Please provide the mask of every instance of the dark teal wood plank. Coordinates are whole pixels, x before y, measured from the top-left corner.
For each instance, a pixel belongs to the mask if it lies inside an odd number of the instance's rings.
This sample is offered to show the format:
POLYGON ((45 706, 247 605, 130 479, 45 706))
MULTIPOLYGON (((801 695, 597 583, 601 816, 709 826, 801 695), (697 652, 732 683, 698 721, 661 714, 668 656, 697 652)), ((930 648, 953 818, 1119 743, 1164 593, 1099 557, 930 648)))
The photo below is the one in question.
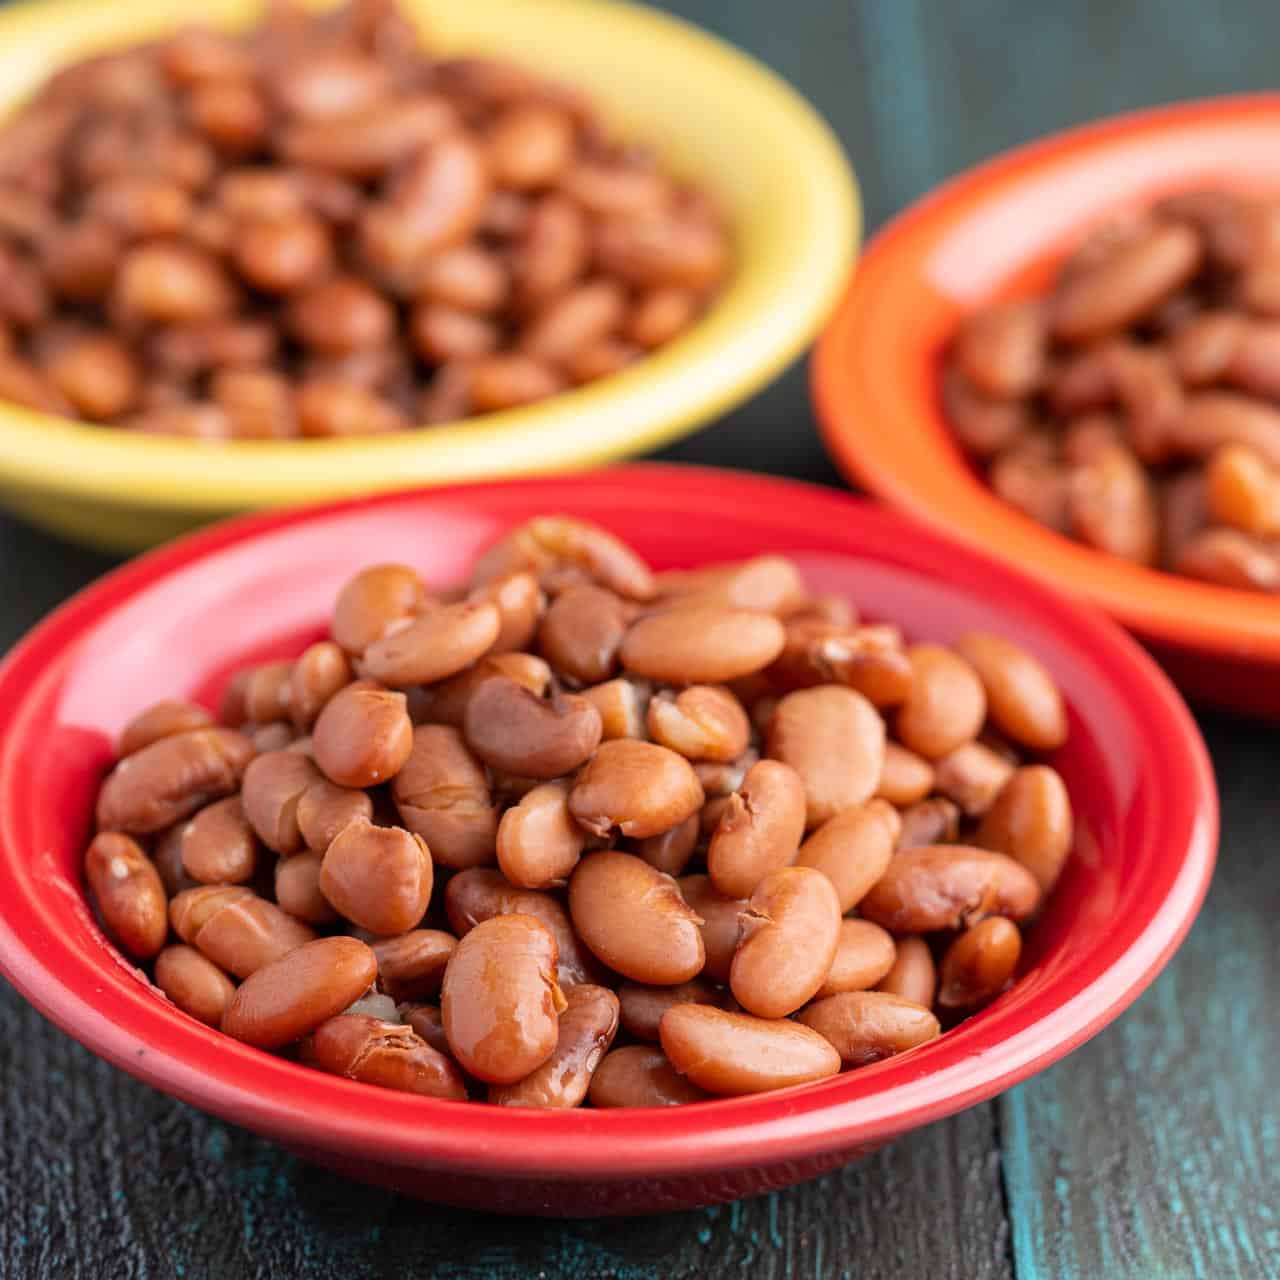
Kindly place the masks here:
POLYGON ((1280 794, 1274 780, 1276 729, 1214 719, 1205 722, 1224 795, 1223 845, 1213 887, 1198 922, 1170 968, 1127 1015, 1066 1062, 1012 1092, 1000 1102, 1005 1174, 1018 1280, 1146 1280, 1269 1280, 1280 1275, 1280 1016, 1275 997, 1276 922, 1280 915, 1280 865, 1273 842, 1280 825, 1280 794))

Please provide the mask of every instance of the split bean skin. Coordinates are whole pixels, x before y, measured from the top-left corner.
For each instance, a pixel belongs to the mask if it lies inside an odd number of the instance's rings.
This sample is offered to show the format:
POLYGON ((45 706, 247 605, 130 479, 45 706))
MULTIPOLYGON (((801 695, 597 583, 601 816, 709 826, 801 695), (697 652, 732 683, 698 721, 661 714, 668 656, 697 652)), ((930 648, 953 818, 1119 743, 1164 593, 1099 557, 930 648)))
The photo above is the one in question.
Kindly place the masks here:
POLYGON ((841 915, 835 888, 823 873, 808 867, 784 867, 768 875, 757 885, 739 919, 739 940, 730 969, 730 989, 743 1009, 766 1018, 783 1018, 809 1001, 827 978, 838 947, 841 915))
POLYGON ((613 992, 598 986, 580 984, 565 993, 565 1006, 558 1019, 556 1048, 542 1065, 516 1083, 490 1086, 488 1100, 496 1105, 550 1109, 568 1109, 578 1106, 586 1096, 595 1071, 612 1044, 619 1021, 619 1000, 613 992))
MULTIPOLYGON (((1070 722, 1049 670, 1003 636, 971 632, 949 648, 908 638, 890 621, 862 622, 850 601, 808 594, 796 566, 781 555, 657 574, 607 530, 569 516, 529 519, 480 553, 471 578, 428 587, 414 568, 389 561, 354 575, 336 596, 329 639, 230 676, 218 719, 194 704, 170 700, 136 714, 118 738, 119 761, 101 785, 97 815, 125 826, 99 830, 86 853, 86 879, 107 931, 179 1010, 245 1043, 353 1081, 440 1099, 545 1109, 674 1105, 807 1083, 916 1047, 997 999, 1016 978, 1024 934, 1071 854, 1074 814, 1063 777, 1036 757, 1061 745, 1070 722), (398 665, 396 642, 431 635, 411 670, 398 665), (748 620, 742 645, 720 644, 724 619, 748 620), (696 629, 713 619, 714 651, 696 629)), ((967 357, 995 385, 1005 328, 1030 323, 1023 315, 989 326, 967 357)), ((297 188, 246 174, 234 201, 297 201, 297 188)), ((1104 447, 1110 427, 1100 419, 1079 430, 1075 448, 1104 447)), ((458 305, 484 317, 496 306, 480 288, 458 305)), ((578 180, 593 200, 611 199, 598 172, 578 180)), ((616 198, 642 199, 644 183, 616 198)))
MULTIPOLYGON (((1265 230, 1275 222, 1275 196, 1211 189, 1179 192, 1093 230, 1061 266, 1045 297, 996 302, 963 318, 942 374, 943 405, 962 445, 981 462, 995 491, 1025 514, 1107 555, 1239 590, 1280 591, 1280 563, 1270 542, 1280 523, 1280 415, 1272 403, 1280 389, 1273 237, 1265 230), (1160 494, 1188 493, 1188 485, 1206 495, 1207 501, 1165 503, 1160 494)), ((1066 733, 1061 711, 1047 692, 1043 675, 1004 642, 966 637, 956 647, 983 672, 993 719, 1008 735, 1034 750, 1055 750, 1066 733)))

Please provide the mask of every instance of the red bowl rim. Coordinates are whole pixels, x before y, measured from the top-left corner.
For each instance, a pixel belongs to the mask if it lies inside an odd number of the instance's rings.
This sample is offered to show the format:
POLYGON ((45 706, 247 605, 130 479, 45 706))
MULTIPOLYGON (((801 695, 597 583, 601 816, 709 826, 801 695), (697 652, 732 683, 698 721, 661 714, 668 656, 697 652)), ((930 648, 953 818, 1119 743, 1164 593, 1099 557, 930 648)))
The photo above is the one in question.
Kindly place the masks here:
MULTIPOLYGON (((749 504, 779 521, 847 522, 851 516, 910 547, 913 563, 964 564, 984 574, 992 592, 1019 596, 1093 661, 1104 665, 1158 751, 1162 803, 1153 814, 1158 846, 1179 862, 1167 894, 1143 905, 1141 931, 1120 954, 1050 986, 1038 999, 1053 1002, 1052 1016, 1036 1016, 1011 1036, 968 1036, 962 1049, 935 1042, 927 1072, 913 1067, 910 1055, 800 1089, 659 1110, 543 1113, 394 1095, 309 1070, 233 1042, 222 1042, 218 1075, 209 1075, 199 1059, 211 1033, 191 1020, 176 1020, 140 986, 136 1001, 94 985, 94 968, 11 892, 0 895, 0 972, 47 1017, 91 1050, 153 1086, 231 1121, 295 1144, 405 1166, 435 1166, 491 1176, 616 1179, 720 1171, 875 1145, 993 1096, 1060 1058, 1116 1017, 1155 979, 1191 925, 1209 883, 1217 846, 1218 801, 1207 751, 1185 705, 1153 662, 1114 625, 1010 569, 839 492, 779 479, 687 466, 633 465, 572 477, 545 477, 377 496, 230 520, 134 560, 78 593, 34 629, 0 664, 0 740, 7 756, 21 745, 9 740, 30 686, 57 675, 87 628, 164 575, 229 545, 334 513, 474 493, 571 493, 587 486, 622 503, 640 487, 647 502, 687 516, 694 498, 702 519, 749 504), (185 1057, 171 1047, 176 1041, 190 1046, 185 1057)), ((0 841, 13 840, 5 814, 0 812, 0 841)))
POLYGON ((1002 152, 950 178, 903 210, 872 236, 815 348, 810 367, 810 386, 824 443, 842 472, 897 509, 966 544, 1015 564, 1036 564, 1063 589, 1089 601, 1151 641, 1177 649, 1270 664, 1280 662, 1280 607, 1273 597, 1197 581, 1120 560, 1049 530, 1004 503, 970 470, 937 406, 920 415, 880 401, 875 385, 889 349, 896 347, 902 327, 877 325, 884 290, 913 272, 957 220, 1003 198, 1006 190, 1041 171, 1119 143, 1171 135, 1189 129, 1280 119, 1280 91, 1220 95, 1126 112, 1058 131, 1002 152))

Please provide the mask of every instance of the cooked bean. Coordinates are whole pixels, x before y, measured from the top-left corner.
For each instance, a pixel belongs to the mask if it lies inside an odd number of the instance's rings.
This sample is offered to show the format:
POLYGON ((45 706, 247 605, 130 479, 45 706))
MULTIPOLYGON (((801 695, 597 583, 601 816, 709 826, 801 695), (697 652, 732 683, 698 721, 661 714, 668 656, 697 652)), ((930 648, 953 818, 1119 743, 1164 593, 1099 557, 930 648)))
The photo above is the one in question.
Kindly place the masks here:
POLYGON ((475 602, 489 601, 497 610, 500 622, 498 636, 487 651, 492 657, 528 647, 535 636, 542 609, 542 598, 536 578, 528 572, 515 572, 477 589, 469 598, 475 602))
POLYGON ((709 1095, 687 1080, 674 1069, 661 1048, 651 1045, 632 1045, 611 1051, 602 1059, 591 1080, 588 1096, 592 1106, 599 1108, 672 1106, 706 1099, 709 1095))
POLYGON ((239 883, 252 879, 258 865, 258 846, 254 832, 247 819, 239 796, 230 796, 204 808, 186 823, 181 836, 181 854, 184 870, 193 880, 203 883, 239 883))
POLYGON ((959 807, 952 800, 942 797, 934 796, 909 806, 901 812, 901 826, 896 844, 898 850, 928 845, 949 843, 957 840, 961 815, 959 807))
POLYGON ((608 679, 616 669, 618 650, 627 629, 628 611, 624 601, 614 593, 601 587, 585 584, 564 590, 553 601, 538 627, 537 638, 541 652, 556 670, 582 684, 596 684, 608 679))
POLYGON ((303 1060, 323 1070, 376 1086, 464 1102, 467 1097, 466 1084, 457 1067, 447 1056, 433 1048, 409 1027, 361 1014, 341 1014, 320 1025, 304 1043, 303 1060))
POLYGON ((638 1039, 656 1043, 659 1038, 659 1026, 661 1018, 668 1008, 678 1004, 704 1004, 727 1007, 728 995, 704 978, 695 978, 688 982, 672 986, 652 986, 626 981, 618 990, 622 1024, 626 1031, 638 1039))
POLYGON ((1171 223, 1156 225, 1117 248, 1091 268, 1062 283, 1051 305, 1051 326, 1057 337, 1074 342, 1089 340, 1124 327, 1146 315, 1188 281, 1200 263, 1202 248, 1198 237, 1186 226, 1171 223))
POLYGON ((448 1055, 450 1051, 443 1024, 443 1019, 438 1006, 428 1004, 414 1003, 401 1006, 399 1011, 402 1020, 422 1039, 440 1054, 448 1055))
POLYGON ((91 843, 85 857, 85 872, 89 887, 104 922, 126 952, 139 959, 148 959, 156 955, 164 944, 167 929, 166 896, 159 874, 135 841, 118 832, 101 832, 91 843))
POLYGON ((392 793, 403 824, 426 841, 435 860, 446 867, 463 868, 493 862, 498 828, 498 817, 484 771, 457 730, 448 726, 431 724, 414 728, 412 751, 392 783, 392 793))
POLYGON ((538 697, 507 676, 498 675, 481 683, 467 702, 463 727, 468 747, 483 761, 499 771, 547 780, 567 774, 590 758, 599 744, 602 728, 599 713, 589 701, 574 694, 557 694, 549 699, 538 697))
POLYGON ((1068 490, 1068 508, 1072 529, 1081 540, 1109 554, 1143 564, 1154 563, 1158 549, 1157 513, 1154 494, 1146 474, 1133 452, 1124 446, 1113 446, 1072 470, 1068 490))
POLYGON ((1228 445, 1213 455, 1205 471, 1204 501, 1209 514, 1221 523, 1256 537, 1271 537, 1280 534, 1280 475, 1260 457, 1244 446, 1228 445))
POLYGON ((352 683, 331 698, 319 715, 313 731, 313 748, 316 764, 333 783, 348 787, 368 787, 393 778, 408 759, 413 746, 413 727, 408 715, 405 695, 362 680, 352 683))
POLYGON ((658 695, 650 701, 647 713, 647 729, 654 740, 691 760, 731 761, 741 756, 749 744, 751 725, 743 706, 730 691, 720 686, 693 685, 673 695, 658 695))
POLYGON ((260 1048, 271 1049, 293 1043, 347 1007, 371 986, 378 970, 372 949, 357 939, 339 936, 314 940, 255 970, 236 991, 225 1011, 220 1027, 230 1036, 260 1048))
POLYGON ((829 996, 815 1002, 798 1015, 798 1021, 821 1034, 837 1051, 843 1064, 850 1066, 864 1066, 915 1048, 940 1035, 939 1021, 929 1010, 893 995, 879 991, 852 991, 829 996))
POLYGON ((57 390, 70 401, 79 415, 90 421, 108 422, 135 407, 140 393, 141 370, 127 347, 120 340, 104 334, 90 334, 70 343, 48 362, 47 373, 57 390))
POLYGON ((180 733, 210 727, 214 721, 204 708, 189 703, 173 700, 164 700, 156 703, 133 718, 121 732, 117 744, 117 755, 120 759, 132 755, 159 740, 180 733))
POLYGON ((768 1019, 716 1009, 705 1005, 690 1004, 673 1007, 664 1014, 659 1028, 662 1047, 675 1070, 709 1093, 728 1096, 761 1092, 826 1078, 840 1071, 840 1055, 822 1035, 788 1019, 768 1019))
POLYGON ((180 822, 158 837, 151 855, 151 859, 159 874, 167 896, 172 898, 184 890, 197 887, 197 882, 187 875, 182 863, 181 843, 185 822, 180 822))
POLYGON ((719 606, 730 609, 764 612, 783 617, 794 613, 806 598, 804 583, 794 562, 784 556, 762 555, 750 559, 706 566, 697 569, 667 571, 655 576, 657 593, 667 605, 719 606))
POLYGON ((594 524, 566 516, 541 516, 528 521, 501 539, 480 556, 473 569, 473 583, 483 584, 516 571, 529 571, 541 579, 556 569, 576 568, 600 585, 627 599, 646 600, 653 595, 653 575, 636 553, 608 531, 594 524))
POLYGON ((243 689, 244 709, 248 720, 260 725, 289 718, 290 681, 292 664, 285 661, 264 664, 249 670, 243 689))
POLYGON ((233 897, 219 888, 212 893, 223 895, 185 905, 181 899, 203 892, 198 889, 188 891, 174 900, 170 908, 171 920, 180 936, 191 942, 216 965, 242 979, 316 937, 313 930, 287 914, 274 904, 247 890, 233 897))
POLYGON ((170 324, 207 320, 225 317, 236 305, 235 287, 217 260, 205 252, 178 242, 146 243, 130 250, 122 258, 113 289, 113 301, 123 314, 147 323, 170 324))
POLYGON ((338 919, 337 913, 323 895, 320 886, 323 855, 309 851, 277 860, 274 873, 274 885, 277 904, 289 914, 309 924, 316 925, 328 924, 338 919))
POLYGON ((807 801, 806 820, 808 827, 818 826, 839 812, 862 804, 874 794, 883 768, 885 737, 884 722, 869 701, 856 691, 835 685, 823 685, 790 693, 779 701, 766 733, 768 755, 792 766, 803 780, 807 801))
POLYGON ((955 802, 967 817, 978 818, 988 811, 1014 771, 1014 766, 1003 757, 976 740, 965 744, 935 762, 936 789, 943 795, 955 802))
POLYGON ((1041 893, 1037 880, 1022 865, 1006 855, 962 845, 940 845, 898 851, 886 872, 860 903, 861 915, 896 933, 916 933, 971 926, 990 915, 1005 915, 1019 922, 1031 916, 1040 903, 1041 893))
POLYGON ((933 766, 922 757, 893 741, 887 741, 884 760, 876 795, 885 799, 895 806, 904 807, 923 799, 933 790, 934 778, 933 766))
POLYGON ((729 898, 717 891, 708 875, 684 875, 677 882, 682 895, 689 906, 702 921, 699 927, 702 936, 705 955, 703 974, 714 981, 727 984, 739 937, 739 917, 747 908, 747 898, 729 898))
POLYGON ((835 955, 827 975, 816 994, 817 999, 843 992, 869 989, 888 977, 895 964, 897 952, 893 938, 887 931, 869 921, 860 919, 842 919, 835 955))
POLYGON ((559 957, 559 982, 566 988, 582 982, 597 982, 601 978, 595 960, 579 942, 564 906, 549 893, 519 889, 513 886, 496 870, 477 868, 459 872, 449 880, 445 894, 445 908, 451 928, 460 938, 481 922, 501 915, 518 914, 533 916, 544 924, 556 940, 559 957))
POLYGON ((235 991, 234 985, 226 975, 195 948, 184 944, 174 944, 161 949, 155 960, 155 983, 175 1005, 186 1013, 209 1026, 218 1027, 235 991))
POLYGON ((973 314, 962 324, 955 350, 957 363, 966 376, 986 395, 1001 398, 1013 398, 1028 395, 1038 387, 1045 370, 1047 334, 1043 306, 1034 302, 1016 302, 994 306, 973 314))
POLYGON ((323 854, 336 836, 354 820, 372 818, 373 806, 370 796, 363 790, 340 787, 317 775, 297 798, 294 818, 303 842, 310 851, 323 854))
POLYGON ((987 1003, 1002 991, 1012 976, 1021 954, 1022 936, 1016 925, 1001 916, 993 916, 975 925, 953 941, 944 955, 940 970, 940 984, 937 998, 940 1006, 947 1009, 971 1008, 987 1003))
POLYGON ((693 854, 699 838, 699 815, 693 814, 676 826, 660 834, 635 841, 634 853, 663 873, 678 877, 683 873, 693 854))
POLYGON ((892 805, 881 799, 871 799, 861 806, 839 812, 815 830, 801 846, 795 859, 796 865, 819 870, 835 888, 841 915, 856 906, 879 880, 889 866, 901 828, 901 819, 892 805))
POLYGON ((541 785, 528 792, 517 805, 507 810, 498 826, 496 839, 498 863, 506 879, 516 886, 529 889, 545 889, 565 882, 578 862, 588 835, 573 818, 569 808, 569 784, 560 781, 541 785))
POLYGON ((931 760, 936 760, 976 737, 982 726, 988 708, 985 691, 977 672, 962 656, 937 644, 916 644, 909 649, 913 672, 912 689, 897 715, 897 735, 904 746, 931 760))
POLYGON ((750 768, 739 790, 730 796, 712 838, 707 853, 708 873, 717 891, 729 898, 747 898, 769 874, 794 862, 805 828, 805 786, 799 774, 789 765, 773 760, 762 760, 750 768))
POLYGON ((300 753, 288 750, 277 750, 257 757, 245 771, 242 795, 244 815, 263 842, 276 853, 287 856, 301 850, 305 844, 296 818, 301 795, 321 777, 311 759, 300 753))
POLYGON ((335 642, 350 655, 360 655, 371 645, 422 611, 426 604, 425 588, 417 572, 405 564, 381 564, 362 570, 344 586, 335 603, 331 619, 331 629, 335 642))
POLYGON ((949 366, 944 370, 941 387, 943 408, 949 423, 962 445, 970 452, 981 458, 992 457, 1014 444, 1030 424, 1030 413, 1022 401, 985 396, 959 369, 949 366))
POLYGON ((1032 765, 1016 770, 979 826, 974 839, 979 846, 1009 855, 1028 869, 1038 882, 1043 893, 1048 894, 1056 883, 1069 855, 1073 840, 1073 826, 1070 802, 1065 785, 1057 772, 1048 766, 1032 765))
POLYGON ((212 727, 190 730, 163 737, 121 760, 103 783, 97 802, 97 822, 100 829, 147 834, 160 831, 235 789, 255 751, 249 739, 232 730, 212 727))
POLYGON ((582 690, 582 696, 594 705, 601 718, 603 740, 626 738, 644 738, 646 734, 646 721, 649 693, 647 684, 625 678, 617 678, 582 690))
POLYGON ((1013 642, 988 632, 969 632, 957 641, 955 649, 976 671, 985 689, 988 712, 997 726, 1016 742, 1038 751, 1054 751, 1065 742, 1067 734, 1066 714, 1061 695, 1048 671, 1037 658, 1013 642))
POLYGON ((1175 566, 1177 572, 1226 587, 1272 592, 1280 589, 1280 557, 1270 545, 1231 528, 1212 528, 1194 535, 1179 551, 1175 566))
POLYGON ((876 985, 875 989, 901 998, 927 1008, 932 1007, 937 984, 937 974, 931 951, 924 939, 915 935, 896 939, 896 952, 893 964, 888 973, 876 985))
POLYGON ((897 627, 878 625, 849 627, 813 618, 796 618, 788 622, 784 650, 766 673, 773 686, 781 692, 832 683, 842 684, 862 694, 876 707, 893 707, 903 702, 910 692, 914 673, 897 627))
POLYGON ((398 828, 376 826, 367 820, 355 819, 333 840, 324 856, 319 886, 327 899, 343 915, 371 933, 384 936, 397 935, 414 928, 423 917, 432 892, 433 875, 430 851, 420 836, 398 828))
POLYGON ((647 615, 634 623, 622 641, 620 655, 624 667, 634 674, 671 684, 718 684, 761 670, 776 658, 784 643, 784 630, 776 618, 766 614, 711 606, 692 606, 684 609, 647 615))
POLYGON ((704 798, 701 786, 687 760, 675 752, 654 744, 626 738, 602 743, 575 781, 569 796, 569 809, 576 821, 590 833, 604 837, 615 829, 625 836, 642 838, 663 833, 698 811, 704 798))
POLYGON ((827 977, 838 946, 841 911, 835 890, 825 875, 809 867, 784 867, 767 875, 756 887, 740 920, 739 940, 730 971, 730 988, 741 1007, 764 1018, 783 1018, 809 1001, 827 977))
POLYGON ((606 850, 589 856, 579 863, 569 882, 569 908, 573 924, 581 940, 601 962, 634 981, 655 985, 672 985, 690 980, 703 968, 705 953, 699 926, 702 919, 686 904, 675 881, 633 855, 606 850))
POLYGON ((288 705, 290 717, 300 733, 310 731, 326 702, 353 679, 351 667, 342 649, 332 641, 321 641, 309 646, 291 667, 288 705))
POLYGON ((556 1048, 543 1064, 517 1083, 489 1086, 488 1101, 497 1105, 565 1109, 578 1106, 586 1096, 595 1071, 612 1044, 618 1026, 619 1000, 612 992, 602 987, 582 984, 565 993, 565 1007, 558 1019, 556 1048))
POLYGON ((417 1001, 437 995, 441 988, 446 967, 457 946, 457 940, 453 935, 435 929, 416 929, 401 935, 373 941, 372 948, 377 960, 379 987, 396 1002, 417 1001))
POLYGON ((547 1061, 557 1048, 558 1016, 567 1006, 556 980, 557 950, 554 937, 538 919, 522 914, 496 916, 477 925, 462 938, 445 972, 441 1005, 446 1034, 455 1057, 470 1074, 491 1084, 507 1085, 523 1079, 547 1061))
POLYGON ((471 668, 426 690, 409 691, 410 697, 419 696, 424 712, 414 718, 419 721, 446 724, 459 729, 464 727, 466 710, 472 696, 481 683, 495 675, 504 675, 539 698, 546 694, 551 684, 552 674, 549 666, 543 659, 527 653, 491 653, 471 668))

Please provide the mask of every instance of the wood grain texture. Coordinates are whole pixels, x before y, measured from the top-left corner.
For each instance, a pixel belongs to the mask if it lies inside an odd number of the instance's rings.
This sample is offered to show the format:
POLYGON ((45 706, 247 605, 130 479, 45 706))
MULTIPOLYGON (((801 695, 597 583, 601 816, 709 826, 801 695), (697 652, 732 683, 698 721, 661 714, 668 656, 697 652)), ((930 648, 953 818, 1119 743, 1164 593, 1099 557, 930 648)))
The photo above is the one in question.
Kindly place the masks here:
POLYGON ((1127 1015, 1074 1056, 1001 1099, 1000 1114, 1018 1280, 1085 1280, 1094 1277, 1160 1277, 1169 1280, 1253 1280, 1280 1276, 1280 1010, 1275 999, 1276 922, 1280 915, 1280 861, 1275 854, 1275 832, 1280 829, 1280 793, 1275 785, 1276 729, 1209 717, 1203 721, 1217 769, 1224 805, 1223 845, 1207 904, 1174 963, 1127 1015))
MULTIPOLYGON (((1201 920, 1169 971, 1127 1016, 1067 1061, 996 1103, 913 1135, 861 1164, 803 1187, 718 1210, 617 1222, 517 1221, 437 1209, 346 1182, 142 1086, 81 1050, 0 984, 0 1269, 2 1280, 298 1280, 426 1277, 660 1280, 732 1276, 1022 1280, 1188 1280, 1280 1277, 1277 1105, 1280 1011, 1274 998, 1278 899, 1276 737, 1268 729, 1213 719, 1208 734, 1224 786, 1224 847, 1218 876, 1201 920)), ((1177 98, 1274 86, 1280 7, 1257 0, 1216 7, 1184 1, 1082 0, 1065 7, 1008 0, 864 0, 779 6, 767 0, 670 0, 664 5, 750 49, 798 86, 838 130, 859 171, 869 230, 944 178, 1001 149, 1088 118, 1177 98)), ((660 456, 840 483, 817 437, 801 364, 754 400, 660 456)), ((0 649, 111 562, 0 518, 0 649)))

